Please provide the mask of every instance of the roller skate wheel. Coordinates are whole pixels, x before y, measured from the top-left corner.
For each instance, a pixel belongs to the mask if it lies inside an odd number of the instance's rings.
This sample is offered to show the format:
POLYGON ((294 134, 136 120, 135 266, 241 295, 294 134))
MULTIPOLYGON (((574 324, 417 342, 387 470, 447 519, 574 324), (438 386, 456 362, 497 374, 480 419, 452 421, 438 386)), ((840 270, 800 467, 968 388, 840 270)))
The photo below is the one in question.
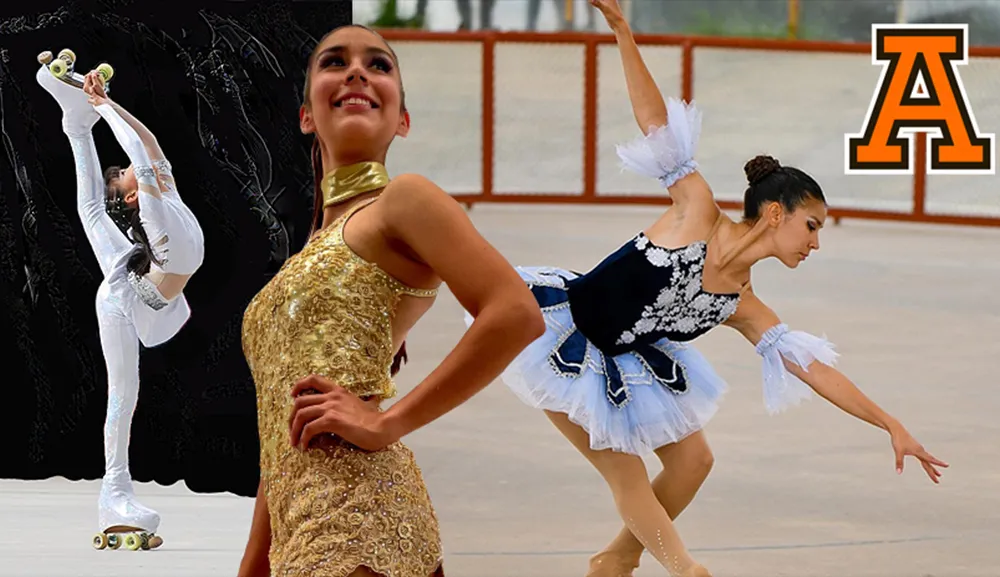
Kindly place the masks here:
POLYGON ((101 550, 105 549, 108 545, 108 536, 103 533, 97 533, 93 538, 93 547, 97 550, 101 550))
POLYGON ((110 64, 102 63, 97 66, 96 70, 103 79, 105 83, 111 80, 114 75, 114 69, 110 64))
POLYGON ((53 59, 53 55, 51 51, 44 51, 38 54, 37 60, 41 64, 49 64, 53 59))
POLYGON ((119 535, 115 534, 108 535, 108 546, 112 549, 116 550, 120 548, 122 541, 119 535))
POLYGON ((57 78, 61 78, 66 75, 69 69, 67 64, 62 60, 57 59, 53 61, 49 64, 49 70, 53 76, 57 78))
POLYGON ((125 536, 124 540, 124 544, 127 549, 133 551, 138 551, 142 546, 143 540, 138 534, 134 533, 130 533, 125 536))
POLYGON ((75 64, 76 56, 72 50, 68 49, 64 49, 59 52, 58 58, 68 61, 66 62, 71 65, 75 64))
POLYGON ((162 545, 163 541, 161 537, 154 535, 149 535, 147 541, 147 549, 154 549, 162 545))

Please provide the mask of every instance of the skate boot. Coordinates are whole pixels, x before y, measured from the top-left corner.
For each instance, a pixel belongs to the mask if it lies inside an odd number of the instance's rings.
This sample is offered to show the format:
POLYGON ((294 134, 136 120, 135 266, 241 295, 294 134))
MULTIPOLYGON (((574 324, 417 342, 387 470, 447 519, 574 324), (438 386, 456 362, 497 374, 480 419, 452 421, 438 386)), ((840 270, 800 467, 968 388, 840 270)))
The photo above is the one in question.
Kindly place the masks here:
MULTIPOLYGON (((36 73, 36 81, 56 100, 63 112, 63 129, 68 134, 81 134, 88 133, 101 117, 88 101, 88 96, 82 90, 84 77, 72 69, 75 58, 71 51, 65 50, 60 53, 60 57, 53 60, 51 53, 46 51, 39 55, 38 60, 42 65, 36 73)), ((105 85, 106 93, 109 86, 105 85)), ((105 64, 107 70, 111 69, 105 64)))
POLYGON ((101 531, 93 537, 93 548, 100 550, 107 548, 117 549, 124 545, 129 551, 154 549, 162 544, 163 539, 155 534, 160 522, 159 514, 138 502, 134 495, 131 481, 127 479, 103 480, 98 505, 98 521, 101 531))
POLYGON ((697 563, 696 565, 689 567, 688 570, 683 573, 682 577, 712 577, 711 573, 703 566, 697 563))
POLYGON ((585 577, 632 577, 635 569, 639 566, 638 562, 634 562, 624 558, 619 554, 613 551, 603 551, 591 557, 589 561, 589 570, 585 577))

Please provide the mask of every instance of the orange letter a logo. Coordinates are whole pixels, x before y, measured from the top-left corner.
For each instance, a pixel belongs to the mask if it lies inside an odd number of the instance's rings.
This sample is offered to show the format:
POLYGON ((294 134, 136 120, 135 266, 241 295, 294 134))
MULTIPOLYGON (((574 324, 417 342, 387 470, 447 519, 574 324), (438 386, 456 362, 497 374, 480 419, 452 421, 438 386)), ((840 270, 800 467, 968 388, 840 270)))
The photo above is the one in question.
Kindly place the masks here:
POLYGON ((968 63, 968 25, 874 24, 873 29, 872 62, 883 66, 882 75, 871 103, 861 133, 845 135, 845 174, 912 174, 914 166, 913 133, 928 132, 928 174, 996 174, 995 134, 980 133, 956 65, 968 63))

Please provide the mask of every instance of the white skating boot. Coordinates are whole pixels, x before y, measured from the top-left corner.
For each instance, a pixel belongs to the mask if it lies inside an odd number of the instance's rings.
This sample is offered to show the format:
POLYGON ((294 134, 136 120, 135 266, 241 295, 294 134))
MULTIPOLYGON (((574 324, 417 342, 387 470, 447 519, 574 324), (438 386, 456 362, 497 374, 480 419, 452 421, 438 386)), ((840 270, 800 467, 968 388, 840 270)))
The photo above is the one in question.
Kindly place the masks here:
POLYGON ((98 502, 98 522, 101 532, 95 535, 93 544, 96 549, 112 548, 117 549, 123 545, 129 550, 152 549, 162 544, 163 539, 155 534, 160 522, 159 514, 138 502, 135 496, 131 481, 126 474, 120 473, 111 478, 106 476, 103 481, 98 502))
MULTIPOLYGON (((89 133, 92 128, 101 118, 99 114, 88 101, 88 95, 82 91, 82 75, 69 69, 62 79, 56 78, 50 70, 51 64, 42 64, 36 73, 36 81, 56 100, 63 112, 62 124, 65 132, 69 134, 82 134, 89 133)), ((56 58, 53 62, 65 62, 65 59, 56 58)), ((47 53, 50 58, 52 53, 47 53)))

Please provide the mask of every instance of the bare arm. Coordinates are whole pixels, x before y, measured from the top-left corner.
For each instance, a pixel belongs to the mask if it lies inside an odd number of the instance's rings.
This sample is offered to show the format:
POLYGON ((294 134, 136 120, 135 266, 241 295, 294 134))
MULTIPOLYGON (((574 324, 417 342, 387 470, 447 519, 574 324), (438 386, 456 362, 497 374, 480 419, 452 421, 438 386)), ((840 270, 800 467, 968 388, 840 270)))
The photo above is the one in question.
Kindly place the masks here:
POLYGON ((390 243, 405 245, 442 280, 475 320, 454 349, 429 376, 384 412, 376 411, 338 385, 314 375, 293 385, 294 406, 290 419, 290 443, 305 448, 317 434, 333 433, 364 449, 378 450, 433 421, 466 401, 498 377, 505 367, 529 344, 543 334, 545 328, 539 306, 525 283, 497 250, 480 235, 457 202, 427 179, 414 175, 403 175, 394 179, 383 191, 379 209, 383 217, 382 234, 390 243))
MULTIPOLYGON (((768 349, 773 347, 780 355, 783 366, 792 375, 806 384, 819 395, 845 412, 890 434, 896 454, 897 471, 902 471, 903 457, 908 454, 917 457, 930 478, 936 483, 940 474, 933 466, 948 466, 927 453, 898 420, 890 415, 869 398, 849 379, 831 365, 815 357, 824 353, 818 346, 808 350, 808 338, 820 340, 800 332, 796 338, 800 343, 780 342, 790 334, 773 310, 767 306, 749 289, 742 299, 739 308, 727 324, 738 331, 765 356, 774 352, 768 349), (802 357, 813 359, 802 367, 802 357)), ((772 378, 765 374, 765 381, 772 378)))
POLYGON ((479 234, 459 204, 428 179, 414 175, 405 175, 395 178, 384 193, 388 236, 406 244, 439 276, 475 321, 454 349, 430 375, 386 412, 387 422, 402 436, 420 428, 463 403, 494 380, 521 350, 544 333, 544 323, 537 303, 527 286, 502 255, 479 234))
POLYGON ((270 576, 269 553, 271 538, 269 514, 264 487, 263 478, 258 488, 250 533, 246 549, 238 571, 238 577, 266 577, 270 576))
MULTIPOLYGON (((833 367, 815 360, 804 369, 783 355, 782 360, 786 369, 808 385, 818 394, 845 412, 888 432, 893 428, 901 426, 897 420, 892 417, 866 396, 845 376, 833 367)), ((739 309, 728 324, 737 330, 751 343, 757 347, 766 331, 782 323, 774 311, 766 305, 749 289, 741 301, 739 309)))
POLYGON ((643 175, 657 178, 667 189, 677 209, 696 218, 711 223, 718 213, 713 194, 707 182, 697 170, 694 152, 700 132, 700 113, 692 106, 686 106, 673 98, 668 106, 644 61, 627 22, 622 13, 617 0, 591 0, 592 4, 602 12, 614 34, 620 51, 629 96, 636 121, 645 137, 618 148, 618 153, 626 168, 643 175))
POLYGON ((600 0, 595 4, 603 13, 617 41, 622 61, 627 87, 635 118, 643 134, 649 134, 652 128, 661 126, 667 121, 667 107, 660 91, 651 73, 645 64, 628 23, 623 16, 616 0, 600 0))

